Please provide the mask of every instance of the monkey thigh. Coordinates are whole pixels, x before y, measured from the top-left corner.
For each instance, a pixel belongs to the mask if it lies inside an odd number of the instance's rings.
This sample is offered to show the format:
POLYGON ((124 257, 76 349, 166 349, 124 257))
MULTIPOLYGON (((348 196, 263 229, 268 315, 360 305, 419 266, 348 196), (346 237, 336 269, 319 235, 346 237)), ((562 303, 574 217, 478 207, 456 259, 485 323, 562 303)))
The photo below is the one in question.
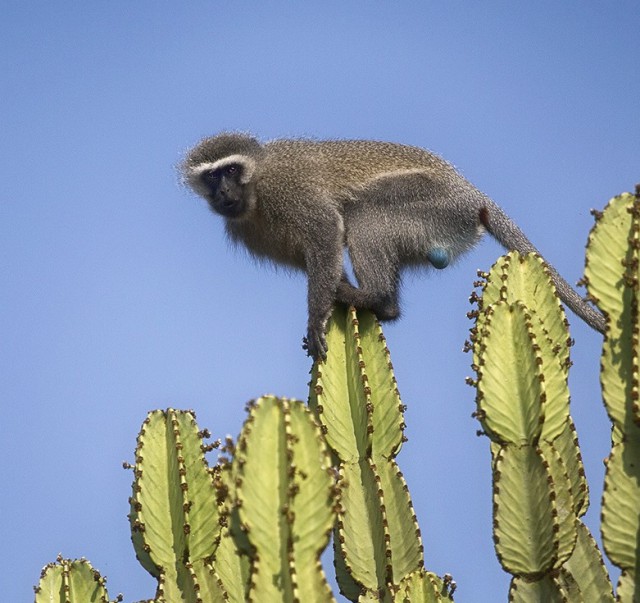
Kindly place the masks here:
POLYGON ((373 310, 380 320, 393 320, 399 316, 398 292, 399 274, 399 262, 395 249, 379 239, 367 226, 366 220, 357 221, 346 227, 345 239, 354 274, 358 284, 358 288, 352 286, 346 278, 342 279, 337 289, 336 296, 337 301, 363 309, 373 310))
POLYGON ((443 247, 439 241, 449 220, 442 214, 452 211, 443 200, 450 199, 453 193, 446 191, 446 185, 435 179, 426 171, 388 174, 377 179, 358 192, 356 201, 346 204, 344 208, 345 242, 348 249, 359 288, 355 289, 344 278, 338 289, 338 300, 372 310, 383 320, 396 318, 399 314, 398 292, 400 271, 403 266, 429 263, 443 269, 449 262, 447 247, 443 247))
POLYGON ((477 211, 473 208, 478 191, 454 172, 446 175, 457 177, 444 178, 427 168, 418 171, 389 174, 374 180, 358 192, 356 201, 344 206, 344 219, 347 245, 350 249, 357 245, 374 246, 379 255, 384 255, 389 263, 398 270, 405 266, 428 265, 441 270, 476 244, 482 234, 477 211))

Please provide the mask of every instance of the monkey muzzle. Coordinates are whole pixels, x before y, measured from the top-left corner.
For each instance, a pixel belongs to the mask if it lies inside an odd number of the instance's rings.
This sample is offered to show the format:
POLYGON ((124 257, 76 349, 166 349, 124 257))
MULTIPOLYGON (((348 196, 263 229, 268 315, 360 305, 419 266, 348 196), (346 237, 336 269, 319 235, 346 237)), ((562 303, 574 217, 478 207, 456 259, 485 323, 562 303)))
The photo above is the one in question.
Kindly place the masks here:
POLYGON ((239 198, 219 192, 214 198, 209 200, 210 207, 217 213, 226 218, 237 218, 246 212, 246 203, 244 198, 239 198))

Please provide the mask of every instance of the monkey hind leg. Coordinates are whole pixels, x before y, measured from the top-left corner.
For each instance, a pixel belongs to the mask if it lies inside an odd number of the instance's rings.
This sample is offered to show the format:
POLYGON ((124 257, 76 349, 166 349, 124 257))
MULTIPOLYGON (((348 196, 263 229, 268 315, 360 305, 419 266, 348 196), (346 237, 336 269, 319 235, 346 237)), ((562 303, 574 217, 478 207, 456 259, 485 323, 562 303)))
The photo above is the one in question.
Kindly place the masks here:
POLYGON ((397 263, 383 253, 379 249, 375 250, 366 245, 354 245, 352 241, 349 247, 349 253, 354 271, 359 287, 354 287, 344 276, 340 281, 336 293, 336 300, 342 303, 353 306, 359 309, 365 309, 373 311, 380 320, 393 320, 399 317, 400 311, 398 296, 398 288, 399 280, 397 263))
POLYGON ((336 294, 336 300, 341 303, 352 306, 358 309, 364 309, 373 311, 380 320, 388 321, 397 319, 400 314, 400 310, 397 300, 379 294, 371 293, 362 289, 355 287, 347 281, 342 281, 339 285, 336 294))

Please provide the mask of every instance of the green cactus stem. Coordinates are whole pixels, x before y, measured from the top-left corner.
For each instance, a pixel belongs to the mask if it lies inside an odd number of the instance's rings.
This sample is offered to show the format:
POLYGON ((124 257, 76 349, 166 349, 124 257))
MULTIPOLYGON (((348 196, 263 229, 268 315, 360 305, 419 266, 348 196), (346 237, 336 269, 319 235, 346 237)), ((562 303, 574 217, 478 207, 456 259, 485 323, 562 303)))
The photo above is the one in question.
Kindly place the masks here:
POLYGON ((404 406, 401 402, 388 351, 380 326, 371 312, 336 307, 329 322, 327 335, 328 353, 326 361, 314 364, 309 403, 322 425, 326 439, 336 458, 341 496, 334 542, 336 573, 341 592, 352 601, 403 600, 400 593, 414 592, 415 601, 432 600, 421 593, 445 593, 440 600, 447 601, 450 594, 442 580, 431 574, 426 583, 421 536, 406 483, 395 460, 404 439, 404 406))
POLYGON ((602 507, 602 539, 605 550, 612 562, 623 570, 617 589, 618 600, 624 603, 640 600, 640 406, 639 399, 640 365, 640 185, 634 195, 626 193, 612 199, 597 219, 589 237, 585 278, 589 294, 606 317, 607 327, 601 360, 601 379, 603 398, 607 412, 613 424, 611 452, 607 460, 602 507))
POLYGON ((138 560, 158 581, 156 602, 214 603, 230 599, 241 601, 244 597, 245 588, 242 583, 224 584, 212 564, 222 535, 219 504, 212 474, 204 455, 203 435, 196 423, 192 412, 169 409, 149 413, 139 434, 135 457, 133 492, 130 500, 131 510, 129 517, 132 531, 132 539, 138 560))
POLYGON ((403 406, 401 402, 387 347, 379 324, 372 313, 349 311, 342 307, 336 307, 328 324, 327 341, 329 348, 327 361, 314 364, 309 405, 316 413, 323 427, 328 444, 342 461, 356 461, 370 455, 391 458, 398 453, 404 438, 403 406))
POLYGON ((49 564, 43 568, 39 582, 35 589, 35 603, 113 603, 122 601, 122 597, 118 596, 113 602, 109 600, 105 584, 106 580, 91 565, 86 559, 68 559, 58 556, 56 562, 49 564))
MULTIPOLYGON (((549 341, 561 367, 567 373, 570 365, 569 353, 572 343, 567 331, 568 322, 561 303, 553 285, 550 281, 548 270, 544 261, 538 254, 530 253, 523 256, 516 252, 511 252, 498 259, 486 276, 479 305, 480 311, 477 316, 476 329, 482 331, 486 314, 481 311, 500 301, 511 303, 526 300, 527 307, 535 318, 534 328, 539 324, 544 324, 545 339, 549 341)), ((473 361, 477 363, 475 356, 473 361)))
POLYGON ((308 409, 301 402, 268 396, 259 399, 250 405, 249 417, 245 423, 237 444, 232 470, 235 482, 235 502, 239 526, 251 548, 251 579, 247 600, 263 603, 286 601, 299 602, 329 602, 334 600, 320 564, 320 554, 326 547, 335 518, 335 491, 330 459, 320 431, 308 409))
POLYGON ((600 216, 590 234, 588 245, 585 279, 589 293, 607 319, 607 330, 602 356, 601 381, 605 406, 614 425, 623 432, 636 433, 640 427, 640 405, 638 401, 638 340, 640 328, 638 309, 640 298, 639 274, 640 250, 640 199, 628 193, 612 199, 600 216))
POLYGON ((477 417, 491 440, 493 482, 494 538, 496 553, 504 569, 514 575, 509 595, 511 601, 613 601, 612 589, 600 555, 587 529, 579 519, 588 508, 588 493, 574 426, 569 413, 569 394, 567 384, 570 340, 565 317, 544 264, 538 256, 531 254, 523 257, 514 252, 497 262, 486 277, 471 338, 473 343, 473 365, 478 379, 470 384, 477 386, 477 417))

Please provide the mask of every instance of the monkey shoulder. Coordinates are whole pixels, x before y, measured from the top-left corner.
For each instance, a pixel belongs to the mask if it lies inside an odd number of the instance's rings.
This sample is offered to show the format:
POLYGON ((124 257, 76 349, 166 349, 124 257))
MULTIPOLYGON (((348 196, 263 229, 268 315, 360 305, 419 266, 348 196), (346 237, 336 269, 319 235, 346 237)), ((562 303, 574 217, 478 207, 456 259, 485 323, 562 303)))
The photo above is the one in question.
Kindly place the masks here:
POLYGON ((282 145, 274 145, 257 169, 255 175, 255 189, 259 208, 266 216, 277 217, 286 213, 288 220, 295 220, 297 212, 310 207, 317 208, 318 205, 335 204, 345 184, 332 170, 325 157, 315 153, 303 152, 304 146, 292 144, 293 141, 283 141, 282 145))

